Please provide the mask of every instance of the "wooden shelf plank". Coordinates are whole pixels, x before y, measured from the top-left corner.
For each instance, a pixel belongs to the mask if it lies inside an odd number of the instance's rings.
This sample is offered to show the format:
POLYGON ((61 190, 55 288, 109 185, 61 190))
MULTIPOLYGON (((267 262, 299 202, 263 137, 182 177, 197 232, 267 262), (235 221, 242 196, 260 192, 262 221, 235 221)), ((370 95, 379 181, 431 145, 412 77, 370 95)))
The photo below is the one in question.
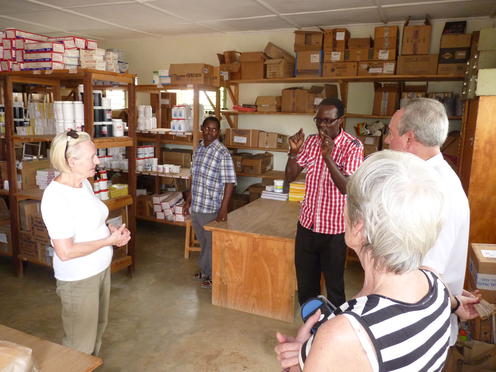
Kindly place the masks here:
POLYGON ((156 92, 170 90, 190 90, 195 89, 207 91, 216 91, 219 87, 210 86, 199 84, 178 85, 174 84, 165 84, 163 85, 136 85, 135 88, 136 92, 156 92))
POLYGON ((163 219, 158 219, 153 217, 147 216, 141 216, 137 215, 136 218, 136 219, 141 220, 154 222, 169 225, 182 226, 186 226, 186 222, 176 221, 170 221, 163 219))
MULTIPOLYGON (((15 77, 26 78, 33 78, 33 84, 38 84, 39 79, 77 80, 82 80, 86 72, 91 72, 98 78, 93 80, 107 81, 119 83, 133 84, 135 75, 126 73, 118 73, 106 71, 89 69, 75 69, 73 70, 56 70, 36 71, 32 71, 0 72, 0 77, 5 76, 9 76, 13 77, 15 82, 15 77)), ((24 81, 28 81, 30 80, 22 79, 24 81)))
POLYGON ((126 256, 118 259, 112 260, 111 265, 111 273, 114 273, 122 270, 127 268, 127 267, 131 266, 133 261, 131 256, 126 256))
POLYGON ((241 146, 229 145, 228 148, 236 149, 253 150, 258 150, 268 152, 288 152, 289 148, 271 148, 253 147, 249 147, 249 148, 241 146))
POLYGON ((449 75, 375 75, 373 76, 354 76, 332 77, 297 77, 289 78, 267 79, 234 80, 230 81, 231 84, 250 84, 269 83, 267 84, 276 83, 286 83, 290 84, 295 83, 310 83, 341 82, 360 82, 383 81, 463 81, 464 77, 449 75))
POLYGON ((186 179, 190 179, 191 177, 191 169, 189 168, 181 168, 181 171, 178 173, 163 173, 148 171, 137 171, 136 174, 139 175, 157 176, 162 177, 169 178, 186 179))
POLYGON ((26 136, 14 135, 13 138, 14 143, 33 142, 50 142, 56 136, 54 135, 30 135, 26 136))
POLYGON ((253 112, 246 112, 231 110, 224 110, 220 113, 227 115, 300 115, 307 116, 316 114, 314 112, 310 113, 306 113, 286 112, 261 112, 257 111, 253 112))
POLYGON ((133 204, 133 199, 131 195, 127 195, 119 197, 115 198, 112 198, 108 200, 102 201, 106 204, 110 211, 111 211, 123 208, 132 204, 133 204))
POLYGON ((97 148, 103 148, 124 147, 128 147, 133 146, 134 141, 133 138, 126 136, 122 136, 124 137, 105 137, 95 138, 93 141, 95 144, 97 148))

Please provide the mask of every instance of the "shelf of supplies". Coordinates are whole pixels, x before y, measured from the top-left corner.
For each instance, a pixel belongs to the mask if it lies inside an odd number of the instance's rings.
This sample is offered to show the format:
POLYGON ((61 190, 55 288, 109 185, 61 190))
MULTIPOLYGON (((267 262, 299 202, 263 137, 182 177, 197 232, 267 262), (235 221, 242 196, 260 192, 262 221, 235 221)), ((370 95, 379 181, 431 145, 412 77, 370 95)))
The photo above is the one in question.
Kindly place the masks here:
POLYGON ((136 216, 137 219, 140 220, 155 222, 163 224, 179 226, 186 226, 186 222, 178 221, 170 221, 163 219, 158 219, 154 217, 146 216, 136 216))
POLYGON ((97 148, 107 148, 124 147, 128 147, 133 146, 133 138, 127 136, 124 136, 120 137, 103 137, 95 138, 93 141, 95 144, 97 148))
POLYGON ((225 147, 233 149, 250 150, 258 150, 268 152, 288 152, 289 148, 272 148, 252 147, 248 147, 232 145, 230 145, 225 147))
POLYGON ((142 135, 138 135, 137 137, 137 141, 140 142, 157 142, 157 141, 162 144, 172 144, 188 146, 192 146, 193 144, 192 140, 173 140, 167 139, 160 137, 162 135, 152 135, 146 136, 142 135))
POLYGON ((302 115, 306 116, 316 114, 313 112, 309 113, 285 112, 280 111, 276 112, 261 112, 257 111, 253 112, 247 112, 231 110, 224 110, 220 112, 226 115, 302 115))
POLYGON ((120 258, 111 261, 111 273, 114 273, 122 270, 132 265, 132 257, 130 256, 127 256, 120 258))
POLYGON ((56 136, 52 135, 30 135, 24 136, 18 135, 14 135, 13 138, 14 143, 35 142, 50 142, 56 136))
POLYGON ((137 171, 136 173, 137 175, 141 175, 156 176, 169 178, 186 179, 190 179, 191 177, 191 169, 189 168, 181 168, 180 172, 178 173, 170 173, 147 171, 137 171))
POLYGON ((123 84, 133 84, 135 75, 126 73, 118 73, 106 71, 89 69, 75 69, 73 70, 56 70, 34 71, 2 72, 0 72, 0 77, 7 76, 11 77, 14 82, 18 81, 23 83, 40 85, 40 79, 76 80, 82 80, 87 73, 91 73, 94 81, 98 80, 123 84))
POLYGON ((172 90, 186 90, 195 89, 207 91, 215 91, 220 88, 201 84, 190 84, 184 85, 168 84, 163 85, 136 85, 135 88, 136 92, 152 92, 172 90))
POLYGON ((9 195, 9 190, 1 189, 0 190, 0 195, 9 195))
MULTIPOLYGON (((391 119, 392 115, 380 115, 364 114, 350 113, 346 113, 345 116, 347 118, 361 118, 380 119, 391 119)), ((450 120, 461 120, 463 116, 448 116, 449 121, 450 120)))
POLYGON ((297 77, 289 78, 267 79, 234 80, 230 81, 229 83, 239 84, 280 83, 286 83, 290 84, 297 83, 315 83, 338 82, 362 82, 385 81, 463 81, 464 77, 449 75, 374 75, 372 76, 353 76, 331 77, 297 77))

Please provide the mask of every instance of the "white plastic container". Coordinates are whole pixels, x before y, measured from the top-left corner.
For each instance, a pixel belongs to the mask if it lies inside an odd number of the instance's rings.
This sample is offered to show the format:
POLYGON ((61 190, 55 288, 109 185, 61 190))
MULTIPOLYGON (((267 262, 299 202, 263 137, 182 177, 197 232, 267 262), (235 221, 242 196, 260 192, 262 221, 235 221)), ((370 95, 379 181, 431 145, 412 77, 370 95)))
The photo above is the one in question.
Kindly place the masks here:
POLYGON ((71 129, 75 129, 74 126, 74 121, 72 120, 68 121, 70 120, 64 120, 64 130, 66 131, 71 129))
POLYGON ((56 121, 63 121, 64 119, 62 105, 63 107, 63 101, 54 101, 53 105, 54 111, 54 116, 56 121))
POLYGON ((63 120, 67 122, 74 122, 74 105, 72 101, 63 101, 62 105, 63 115, 63 120))
POLYGON ((75 122, 78 123, 84 123, 84 107, 83 103, 79 101, 77 101, 73 102, 74 113, 73 116, 75 122))
POLYGON ((122 120, 123 119, 112 119, 113 136, 115 137, 119 137, 124 136, 124 124, 122 120))
POLYGON ((274 191, 276 192, 281 193, 283 192, 284 180, 274 180, 274 191))

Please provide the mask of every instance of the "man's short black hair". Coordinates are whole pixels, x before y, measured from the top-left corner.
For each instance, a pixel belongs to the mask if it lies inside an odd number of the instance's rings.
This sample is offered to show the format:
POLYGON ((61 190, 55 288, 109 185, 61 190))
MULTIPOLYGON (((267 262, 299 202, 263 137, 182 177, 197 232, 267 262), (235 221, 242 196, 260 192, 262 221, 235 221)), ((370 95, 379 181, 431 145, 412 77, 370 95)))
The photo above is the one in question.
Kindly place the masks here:
POLYGON ((205 126, 207 122, 215 122, 220 130, 221 126, 220 122, 218 118, 214 116, 210 116, 206 118, 205 118, 203 122, 202 123, 201 127, 203 127, 205 126))
POLYGON ((344 105, 343 105, 342 101, 337 98, 325 98, 319 103, 318 107, 325 106, 334 106, 337 108, 338 112, 338 118, 344 115, 345 111, 344 105))

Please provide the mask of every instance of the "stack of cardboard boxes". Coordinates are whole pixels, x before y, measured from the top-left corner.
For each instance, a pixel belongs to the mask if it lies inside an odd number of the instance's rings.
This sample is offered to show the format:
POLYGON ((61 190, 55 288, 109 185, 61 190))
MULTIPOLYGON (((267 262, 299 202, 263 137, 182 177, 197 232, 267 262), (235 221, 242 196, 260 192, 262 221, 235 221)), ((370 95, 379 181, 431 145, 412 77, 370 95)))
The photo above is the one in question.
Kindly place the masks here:
POLYGON ((286 149, 288 148, 288 137, 282 134, 253 129, 247 129, 227 128, 224 135, 224 142, 227 147, 248 148, 286 149))
POLYGON ((465 34, 465 30, 466 22, 446 22, 440 42, 440 49, 438 63, 438 74, 443 75, 447 75, 464 76, 468 60, 469 62, 471 51, 471 44, 472 34, 465 34))
POLYGON ((438 54, 429 54, 430 50, 430 44, 432 28, 427 19, 423 25, 411 25, 407 22, 403 29, 403 36, 401 54, 399 57, 398 62, 397 74, 402 75, 433 75, 437 74, 438 54))
MULTIPOLYGON (((369 76, 387 74, 394 74, 396 67, 396 60, 398 44, 398 26, 380 26, 375 28, 374 34, 375 40, 374 45, 374 49, 365 54, 365 47, 358 53, 356 52, 352 53, 351 49, 349 54, 356 58, 357 54, 359 59, 357 73, 360 76, 369 76), (368 59, 362 59, 367 55, 368 59)), ((361 46, 365 46, 365 41, 361 41, 361 46)))
POLYGON ((295 75, 298 77, 317 77, 322 75, 322 66, 323 54, 322 49, 323 37, 323 33, 319 31, 295 31, 294 51, 296 52, 296 62, 295 75))
POLYGON ((265 48, 264 52, 267 58, 265 62, 266 68, 266 79, 294 77, 295 58, 288 52, 272 43, 269 42, 265 48))
POLYGON ((282 90, 282 112, 303 113, 311 113, 315 112, 316 105, 318 105, 322 99, 332 97, 338 98, 337 85, 326 85, 324 86, 313 86, 309 89, 304 89, 300 87, 287 88, 282 90))

